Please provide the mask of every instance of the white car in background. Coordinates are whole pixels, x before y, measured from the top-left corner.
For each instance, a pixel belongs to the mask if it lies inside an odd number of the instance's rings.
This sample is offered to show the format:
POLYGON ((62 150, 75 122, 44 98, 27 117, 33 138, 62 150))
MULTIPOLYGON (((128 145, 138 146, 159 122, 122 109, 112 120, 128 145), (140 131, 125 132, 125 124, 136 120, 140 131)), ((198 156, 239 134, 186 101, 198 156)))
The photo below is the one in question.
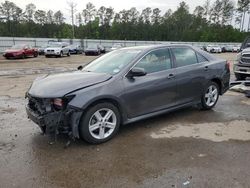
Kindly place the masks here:
POLYGON ((222 52, 222 48, 220 46, 216 45, 208 45, 207 47, 207 51, 211 53, 221 53, 222 52))
POLYGON ((115 44, 111 47, 110 51, 111 50, 112 51, 123 47, 123 45, 119 43, 115 44))
POLYGON ((240 46, 239 45, 237 46, 233 46, 232 51, 233 52, 239 52, 240 50, 240 46))
POLYGON ((68 43, 58 42, 54 43, 51 43, 49 44, 50 46, 44 50, 45 57, 61 57, 65 55, 70 56, 69 45, 68 43))

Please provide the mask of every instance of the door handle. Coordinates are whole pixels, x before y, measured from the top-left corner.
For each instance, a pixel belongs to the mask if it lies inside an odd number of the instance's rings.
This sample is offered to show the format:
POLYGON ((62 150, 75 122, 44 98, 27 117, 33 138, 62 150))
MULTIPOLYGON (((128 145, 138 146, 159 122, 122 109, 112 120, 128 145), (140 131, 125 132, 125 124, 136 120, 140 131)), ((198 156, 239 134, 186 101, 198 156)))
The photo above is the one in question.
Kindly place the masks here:
POLYGON ((174 78, 175 77, 174 74, 169 74, 167 78, 170 79, 174 78))
POLYGON ((208 65, 207 67, 206 65, 204 68, 205 71, 208 71, 209 69, 208 65))

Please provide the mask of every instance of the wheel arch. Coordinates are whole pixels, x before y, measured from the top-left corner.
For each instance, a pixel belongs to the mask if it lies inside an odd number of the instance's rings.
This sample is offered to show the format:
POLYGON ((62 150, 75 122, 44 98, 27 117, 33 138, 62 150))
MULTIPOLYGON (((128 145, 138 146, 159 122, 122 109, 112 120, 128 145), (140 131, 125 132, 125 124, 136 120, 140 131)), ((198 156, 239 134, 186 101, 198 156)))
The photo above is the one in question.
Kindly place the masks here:
POLYGON ((218 78, 214 78, 210 80, 215 83, 219 86, 219 94, 222 95, 222 80, 218 78))
POLYGON ((91 107, 95 106, 97 104, 105 102, 113 104, 118 110, 120 114, 121 122, 122 123, 123 123, 125 119, 126 121, 126 114, 124 108, 122 106, 121 101, 120 103, 117 99, 110 97, 101 97, 103 98, 99 98, 91 101, 85 106, 84 106, 83 110, 84 112, 88 110, 91 107))

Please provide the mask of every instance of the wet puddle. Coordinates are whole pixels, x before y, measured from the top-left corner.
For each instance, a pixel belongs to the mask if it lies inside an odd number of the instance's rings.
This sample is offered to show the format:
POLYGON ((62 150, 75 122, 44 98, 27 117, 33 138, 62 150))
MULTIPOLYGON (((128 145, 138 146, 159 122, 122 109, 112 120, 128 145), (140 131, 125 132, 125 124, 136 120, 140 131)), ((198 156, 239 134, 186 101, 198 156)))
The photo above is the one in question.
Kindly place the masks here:
POLYGON ((150 136, 155 139, 168 138, 177 138, 182 137, 191 138, 204 139, 209 140, 215 142, 219 142, 231 140, 237 140, 246 141, 250 140, 250 122, 248 122, 244 120, 236 120, 226 123, 212 123, 190 124, 178 124, 170 125, 159 130, 160 131, 152 132, 150 136))

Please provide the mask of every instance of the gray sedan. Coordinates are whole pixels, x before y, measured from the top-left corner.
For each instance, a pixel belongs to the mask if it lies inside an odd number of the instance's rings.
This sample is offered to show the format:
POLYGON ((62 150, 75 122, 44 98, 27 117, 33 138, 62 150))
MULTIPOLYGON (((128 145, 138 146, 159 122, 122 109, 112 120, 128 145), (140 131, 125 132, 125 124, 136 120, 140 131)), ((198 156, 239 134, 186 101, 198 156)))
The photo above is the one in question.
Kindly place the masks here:
POLYGON ((36 79, 33 83, 26 95, 28 99, 28 103, 26 107, 29 118, 39 125, 42 131, 49 134, 66 133, 75 138, 81 138, 90 143, 97 144, 105 142, 115 136, 121 124, 125 124, 130 123, 178 109, 194 105, 199 105, 201 109, 209 110, 215 106, 218 100, 219 96, 226 92, 229 87, 230 72, 229 65, 225 60, 217 58, 201 50, 185 45, 159 45, 155 46, 132 47, 119 49, 102 56, 93 61, 84 67, 79 67, 79 71, 44 76, 36 79))

